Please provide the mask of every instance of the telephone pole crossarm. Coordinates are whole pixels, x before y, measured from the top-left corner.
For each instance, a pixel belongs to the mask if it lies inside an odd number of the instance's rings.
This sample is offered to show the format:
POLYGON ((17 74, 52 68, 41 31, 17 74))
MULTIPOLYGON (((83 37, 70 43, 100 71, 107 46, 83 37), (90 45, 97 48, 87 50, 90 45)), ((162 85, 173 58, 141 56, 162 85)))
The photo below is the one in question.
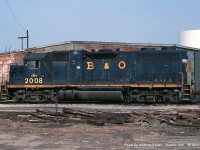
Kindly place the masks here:
POLYGON ((23 48, 23 39, 27 39, 27 50, 29 46, 29 39, 28 30, 26 31, 27 35, 28 36, 22 37, 18 37, 18 39, 21 39, 22 43, 22 50, 23 48))

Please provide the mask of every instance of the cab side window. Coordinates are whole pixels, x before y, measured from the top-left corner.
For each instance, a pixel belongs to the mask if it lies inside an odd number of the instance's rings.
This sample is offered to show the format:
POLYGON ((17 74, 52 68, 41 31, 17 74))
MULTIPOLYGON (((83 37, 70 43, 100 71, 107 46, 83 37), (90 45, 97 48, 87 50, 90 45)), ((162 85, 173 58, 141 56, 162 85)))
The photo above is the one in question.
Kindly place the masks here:
POLYGON ((40 61, 38 60, 34 60, 36 61, 28 61, 27 63, 27 67, 30 69, 39 69, 40 67, 40 61))

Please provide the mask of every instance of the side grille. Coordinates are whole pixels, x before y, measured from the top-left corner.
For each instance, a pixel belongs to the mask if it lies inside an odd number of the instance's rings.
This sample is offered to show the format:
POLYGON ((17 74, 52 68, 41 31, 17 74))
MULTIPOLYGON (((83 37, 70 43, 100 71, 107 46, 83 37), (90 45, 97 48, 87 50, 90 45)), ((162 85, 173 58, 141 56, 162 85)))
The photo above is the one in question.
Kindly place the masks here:
POLYGON ((69 61, 69 52, 54 52, 56 53, 52 53, 52 60, 55 61, 69 61))

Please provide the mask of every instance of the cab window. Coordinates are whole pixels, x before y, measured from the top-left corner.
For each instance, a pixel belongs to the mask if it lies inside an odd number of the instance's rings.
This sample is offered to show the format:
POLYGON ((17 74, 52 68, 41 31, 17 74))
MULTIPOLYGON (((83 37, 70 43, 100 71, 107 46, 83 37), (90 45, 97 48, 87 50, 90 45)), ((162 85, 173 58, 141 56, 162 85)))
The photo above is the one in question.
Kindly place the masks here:
POLYGON ((38 60, 34 61, 28 61, 27 63, 27 67, 31 69, 39 69, 40 67, 40 61, 38 60))

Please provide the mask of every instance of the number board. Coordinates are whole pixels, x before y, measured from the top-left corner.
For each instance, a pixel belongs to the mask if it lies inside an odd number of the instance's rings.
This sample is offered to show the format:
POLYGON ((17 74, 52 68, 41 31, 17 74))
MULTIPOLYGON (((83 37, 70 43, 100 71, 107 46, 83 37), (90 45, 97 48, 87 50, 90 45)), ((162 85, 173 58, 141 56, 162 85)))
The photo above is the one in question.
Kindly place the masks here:
POLYGON ((43 78, 25 78, 25 84, 43 84, 43 78))

